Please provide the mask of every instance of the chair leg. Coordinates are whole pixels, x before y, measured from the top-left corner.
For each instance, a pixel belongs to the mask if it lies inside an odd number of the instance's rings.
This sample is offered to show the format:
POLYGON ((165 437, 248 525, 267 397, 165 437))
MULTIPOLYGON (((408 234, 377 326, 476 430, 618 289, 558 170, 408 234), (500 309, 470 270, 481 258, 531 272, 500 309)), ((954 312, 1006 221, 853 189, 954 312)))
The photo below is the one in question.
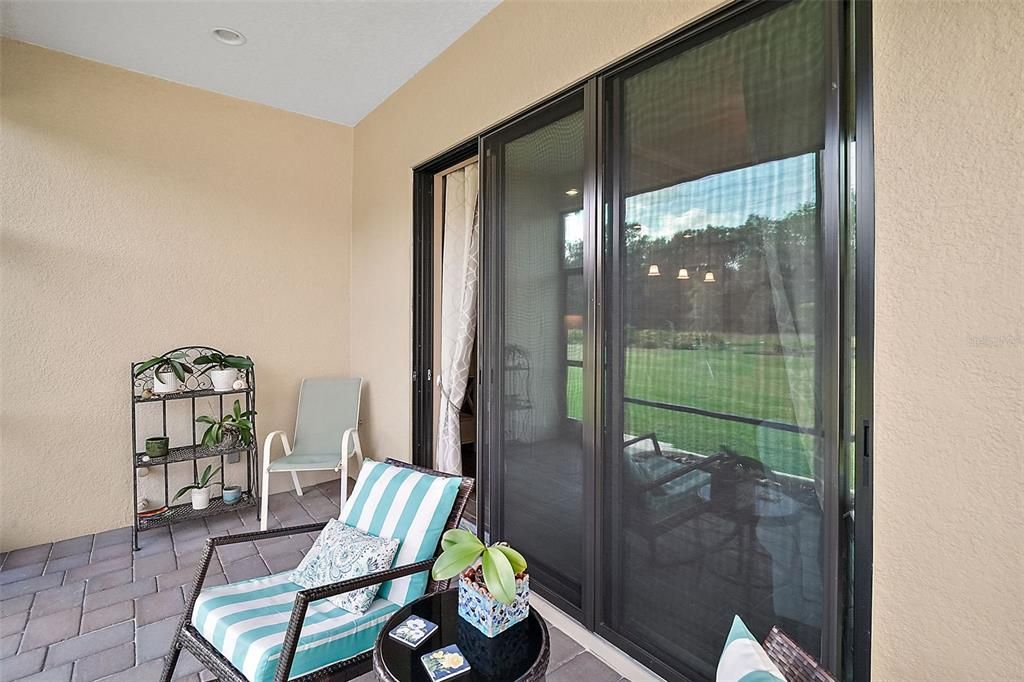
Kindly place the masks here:
POLYGON ((303 495, 303 491, 301 486, 296 472, 292 470, 291 475, 296 493, 299 497, 303 495))
POLYGON ((269 509, 269 471, 265 465, 263 469, 262 478, 262 490, 261 509, 260 528, 265 531, 268 527, 269 509))
POLYGON ((175 638, 168 653, 164 658, 164 665, 159 682, 169 682, 172 678, 181 650, 181 646, 178 641, 177 636, 175 638))

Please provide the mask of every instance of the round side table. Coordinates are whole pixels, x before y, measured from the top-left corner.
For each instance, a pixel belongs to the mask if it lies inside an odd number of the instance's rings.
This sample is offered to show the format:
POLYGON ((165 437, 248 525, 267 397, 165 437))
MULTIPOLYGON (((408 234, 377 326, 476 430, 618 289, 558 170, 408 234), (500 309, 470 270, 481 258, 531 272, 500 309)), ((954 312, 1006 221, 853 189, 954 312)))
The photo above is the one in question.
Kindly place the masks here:
POLYGON ((421 660, 421 656, 455 643, 471 665, 471 671, 452 678, 453 682, 483 681, 488 682, 532 681, 544 679, 550 655, 548 632, 544 620, 531 608, 528 618, 493 638, 488 638, 458 615, 458 590, 453 588, 423 596, 395 612, 378 635, 373 651, 373 667, 378 679, 385 682, 431 682, 421 660), (411 615, 421 617, 437 625, 438 629, 416 648, 412 649, 390 637, 388 633, 411 615))

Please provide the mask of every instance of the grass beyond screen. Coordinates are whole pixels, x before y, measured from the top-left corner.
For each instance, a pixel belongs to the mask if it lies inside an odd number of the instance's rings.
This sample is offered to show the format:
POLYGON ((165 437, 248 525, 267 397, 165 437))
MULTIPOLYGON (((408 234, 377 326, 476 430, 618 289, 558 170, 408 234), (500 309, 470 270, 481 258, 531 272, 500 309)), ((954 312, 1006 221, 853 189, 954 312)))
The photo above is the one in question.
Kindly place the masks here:
MULTIPOLYGON (((789 357, 728 347, 723 349, 702 349, 628 348, 626 352, 626 397, 693 407, 763 420, 768 420, 814 428, 812 424, 800 424, 790 395, 813 396, 813 356, 789 357)), ((715 454, 724 446, 740 454, 755 458, 776 472, 812 477, 810 462, 815 446, 815 438, 807 435, 642 405, 626 403, 625 432, 634 436, 654 433, 664 446, 705 454, 715 454)), ((569 418, 580 419, 582 414, 582 367, 568 367, 567 404, 569 418)), ((582 346, 569 344, 569 360, 582 359, 582 346)))

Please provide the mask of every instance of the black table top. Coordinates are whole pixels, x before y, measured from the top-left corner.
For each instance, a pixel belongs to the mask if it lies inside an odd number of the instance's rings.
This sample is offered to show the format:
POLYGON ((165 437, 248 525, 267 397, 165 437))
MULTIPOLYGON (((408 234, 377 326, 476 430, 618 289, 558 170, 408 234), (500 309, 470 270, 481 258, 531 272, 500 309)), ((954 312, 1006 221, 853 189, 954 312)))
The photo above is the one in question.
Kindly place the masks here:
POLYGON ((374 666, 379 678, 401 682, 430 682, 430 678, 420 660, 422 656, 450 644, 457 644, 472 668, 469 672, 452 678, 453 682, 485 681, 490 682, 541 679, 546 670, 549 654, 549 644, 546 624, 533 608, 526 619, 493 638, 489 638, 458 616, 458 589, 453 589, 426 595, 402 608, 392 615, 378 637, 374 652, 374 666), (388 637, 388 632, 411 615, 422 617, 438 625, 438 629, 414 650, 388 637))

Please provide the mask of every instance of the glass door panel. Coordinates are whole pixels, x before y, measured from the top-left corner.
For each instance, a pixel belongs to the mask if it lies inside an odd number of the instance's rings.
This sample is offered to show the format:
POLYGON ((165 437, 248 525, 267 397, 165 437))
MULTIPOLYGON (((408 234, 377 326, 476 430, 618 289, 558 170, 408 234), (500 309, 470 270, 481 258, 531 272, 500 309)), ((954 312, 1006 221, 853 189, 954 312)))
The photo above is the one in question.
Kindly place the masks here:
POLYGON ((497 523, 495 537, 509 542, 527 556, 532 586, 577 610, 582 607, 584 532, 583 516, 584 448, 582 424, 582 348, 586 314, 583 278, 584 120, 582 95, 572 95, 485 139, 487 208, 485 244, 490 254, 487 270, 489 301, 486 309, 491 377, 487 457, 493 494, 492 517, 497 523))
POLYGON ((740 615, 759 640, 776 624, 817 656, 821 642, 824 584, 823 512, 827 481, 821 385, 826 358, 822 233, 826 82, 824 2, 796 2, 763 10, 754 18, 689 47, 660 54, 610 79, 606 89, 611 120, 604 257, 607 264, 605 337, 607 360, 603 405, 607 439, 603 449, 603 623, 676 669, 711 678, 734 615, 740 615))

